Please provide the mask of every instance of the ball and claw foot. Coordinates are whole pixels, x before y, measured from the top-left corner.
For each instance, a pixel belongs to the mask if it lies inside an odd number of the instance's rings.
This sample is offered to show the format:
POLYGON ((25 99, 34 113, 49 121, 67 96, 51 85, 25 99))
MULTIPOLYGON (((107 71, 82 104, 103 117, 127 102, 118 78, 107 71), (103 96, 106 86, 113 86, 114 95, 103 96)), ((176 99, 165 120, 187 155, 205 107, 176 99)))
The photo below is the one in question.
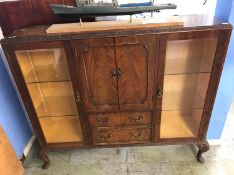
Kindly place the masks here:
POLYGON ((50 162, 47 151, 41 150, 38 154, 38 158, 43 161, 42 169, 48 169, 50 165, 50 162))
POLYGON ((201 163, 204 163, 205 161, 205 160, 202 156, 203 153, 208 151, 210 147, 208 142, 206 140, 205 142, 197 145, 199 150, 197 154, 197 161, 201 163))

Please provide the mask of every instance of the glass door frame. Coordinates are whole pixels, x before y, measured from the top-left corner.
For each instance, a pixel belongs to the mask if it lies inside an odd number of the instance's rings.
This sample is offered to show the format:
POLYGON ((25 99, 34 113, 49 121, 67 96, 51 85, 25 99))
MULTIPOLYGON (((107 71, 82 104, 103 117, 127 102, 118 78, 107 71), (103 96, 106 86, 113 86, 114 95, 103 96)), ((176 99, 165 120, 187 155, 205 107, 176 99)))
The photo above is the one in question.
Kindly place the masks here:
POLYGON ((195 142, 200 141, 206 139, 206 135, 208 128, 212 110, 214 103, 215 98, 222 69, 225 57, 225 53, 226 49, 223 49, 224 45, 226 47, 228 46, 228 42, 227 38, 230 33, 229 31, 217 30, 209 30, 205 31, 193 31, 176 33, 164 34, 160 36, 159 53, 159 63, 157 69, 156 67, 158 73, 156 81, 155 97, 156 96, 155 100, 156 116, 155 115, 156 120, 155 125, 154 142, 167 143, 173 143, 178 142, 178 143, 187 141, 188 142, 195 142), (210 80, 209 80, 207 93, 205 99, 204 108, 197 137, 160 138, 160 127, 161 123, 162 105, 163 93, 164 75, 166 56, 167 41, 185 40, 196 39, 211 39, 213 38, 218 38, 218 42, 217 46, 214 60, 211 72, 210 80))
POLYGON ((70 41, 45 41, 47 42, 24 43, 11 44, 3 45, 3 49, 6 54, 7 61, 13 75, 17 88, 19 92, 30 121, 32 125, 37 138, 41 147, 62 147, 65 145, 79 146, 86 145, 88 142, 87 132, 86 125, 85 117, 82 108, 81 100, 75 100, 77 110, 79 114, 80 123, 83 136, 83 142, 78 142, 56 143, 47 143, 44 135, 35 109, 28 89, 19 64, 17 60, 15 52, 18 51, 28 50, 47 49, 54 49, 59 48, 64 49, 65 54, 67 61, 68 70, 70 74, 71 81, 73 90, 74 98, 77 98, 77 94, 79 97, 79 86, 77 85, 74 70, 74 61, 73 56, 70 49, 70 41))

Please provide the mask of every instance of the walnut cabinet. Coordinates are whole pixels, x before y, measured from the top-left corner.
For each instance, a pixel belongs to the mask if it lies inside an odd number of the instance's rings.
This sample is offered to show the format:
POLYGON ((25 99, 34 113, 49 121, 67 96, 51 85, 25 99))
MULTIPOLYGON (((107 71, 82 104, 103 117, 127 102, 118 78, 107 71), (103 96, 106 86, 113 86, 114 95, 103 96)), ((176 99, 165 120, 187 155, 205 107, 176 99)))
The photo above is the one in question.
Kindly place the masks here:
POLYGON ((222 24, 201 28, 197 27, 160 29, 148 30, 139 29, 138 33, 134 31, 101 33, 90 34, 49 36, 44 34, 16 32, 16 37, 7 37, 1 41, 6 57, 30 120, 42 149, 38 156, 44 160, 43 168, 47 168, 50 162, 46 152, 53 149, 76 147, 91 147, 137 145, 182 144, 194 144, 198 146, 197 160, 203 163, 202 153, 208 150, 209 146, 206 140, 206 134, 218 85, 231 31, 231 26, 227 24, 222 24))

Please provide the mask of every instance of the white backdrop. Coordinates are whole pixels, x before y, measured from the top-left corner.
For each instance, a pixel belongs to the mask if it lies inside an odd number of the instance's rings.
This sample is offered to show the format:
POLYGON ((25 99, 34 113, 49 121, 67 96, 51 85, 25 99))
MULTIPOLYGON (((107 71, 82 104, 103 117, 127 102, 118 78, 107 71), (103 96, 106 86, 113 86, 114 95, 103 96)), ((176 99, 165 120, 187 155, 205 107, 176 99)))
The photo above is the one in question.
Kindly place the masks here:
MULTIPOLYGON (((204 6, 203 4, 205 0, 154 0, 155 3, 174 3, 177 5, 177 9, 175 10, 169 10, 163 11, 160 13, 160 17, 162 15, 179 15, 196 14, 208 14, 212 16, 214 16, 216 4, 217 0, 207 0, 207 2, 204 6)), ((118 0, 119 3, 136 2, 148 2, 151 0, 118 0)), ((110 2, 113 0, 95 0, 95 2, 101 1, 106 2, 110 2)))

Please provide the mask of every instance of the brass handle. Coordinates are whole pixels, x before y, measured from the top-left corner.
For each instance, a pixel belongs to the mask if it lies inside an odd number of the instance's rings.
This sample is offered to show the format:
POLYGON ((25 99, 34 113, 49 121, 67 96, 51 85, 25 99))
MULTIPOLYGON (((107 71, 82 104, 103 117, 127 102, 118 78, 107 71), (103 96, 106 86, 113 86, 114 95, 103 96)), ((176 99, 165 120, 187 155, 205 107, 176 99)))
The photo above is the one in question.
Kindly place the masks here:
POLYGON ((79 92, 77 90, 76 94, 75 99, 76 102, 80 102, 81 100, 81 98, 79 92))
POLYGON ((163 95, 163 90, 162 89, 158 89, 156 94, 158 98, 159 97, 162 97, 163 95))
POLYGON ((137 117, 131 116, 128 117, 131 122, 142 122, 143 120, 143 115, 142 117, 141 115, 137 117))
POLYGON ((112 78, 117 79, 118 78, 118 74, 116 69, 113 69, 112 72, 112 78))
POLYGON ((133 133, 129 133, 129 134, 131 137, 136 138, 141 136, 141 132, 135 133, 137 132, 131 132, 133 133))
POLYGON ((97 128, 97 132, 98 131, 108 130, 110 128, 107 126, 98 126, 97 128))
POLYGON ((112 136, 111 134, 102 134, 104 135, 99 135, 99 141, 102 142, 106 142, 111 140, 112 136))
POLYGON ((109 122, 110 121, 110 117, 107 115, 99 115, 98 114, 97 119, 98 124, 104 124, 109 122))
POLYGON ((119 68, 115 69, 113 69, 112 72, 112 78, 116 79, 120 78, 121 74, 121 69, 119 68))

